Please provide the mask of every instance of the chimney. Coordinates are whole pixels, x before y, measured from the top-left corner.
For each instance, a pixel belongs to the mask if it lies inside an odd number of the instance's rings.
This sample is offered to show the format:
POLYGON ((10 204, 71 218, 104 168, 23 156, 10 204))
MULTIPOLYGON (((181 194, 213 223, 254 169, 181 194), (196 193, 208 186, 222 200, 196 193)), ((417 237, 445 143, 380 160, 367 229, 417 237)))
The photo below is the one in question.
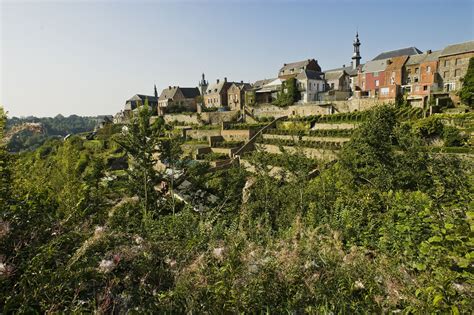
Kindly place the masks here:
POLYGON ((345 68, 345 64, 343 64, 342 67, 345 68))
POLYGON ((217 85, 219 83, 219 79, 217 79, 216 81, 217 85))
POLYGON ((169 89, 171 89, 171 86, 169 86, 169 89))
POLYGON ((427 54, 431 54, 432 52, 432 50, 430 49, 426 51, 427 54))
POLYGON ((225 76, 224 78, 224 82, 227 82, 227 78, 225 76))
POLYGON ((242 79, 240 83, 243 84, 243 80, 242 79))
POLYGON ((284 67, 285 66, 288 64, 284 63, 284 67))

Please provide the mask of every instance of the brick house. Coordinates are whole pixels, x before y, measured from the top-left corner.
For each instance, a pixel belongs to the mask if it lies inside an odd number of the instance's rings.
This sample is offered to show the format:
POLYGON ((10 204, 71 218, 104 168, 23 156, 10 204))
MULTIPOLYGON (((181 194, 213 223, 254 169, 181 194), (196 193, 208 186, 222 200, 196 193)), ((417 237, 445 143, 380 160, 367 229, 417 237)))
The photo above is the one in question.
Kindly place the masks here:
POLYGON ((454 102, 458 102, 458 98, 455 94, 462 86, 462 82, 461 80, 467 72, 470 58, 474 57, 474 41, 461 43, 447 46, 440 52, 439 59, 438 72, 442 81, 444 91, 449 93, 454 102))
POLYGON ((395 100, 401 93, 401 88, 403 81, 404 70, 404 66, 408 59, 408 56, 398 56, 392 58, 387 61, 387 65, 384 72, 384 78, 382 86, 380 87, 380 91, 379 98, 384 99, 390 99, 395 100))
POLYGON ((431 93, 438 91, 441 80, 437 71, 438 69, 438 59, 441 51, 433 51, 429 50, 423 54, 410 56, 405 65, 405 72, 403 80, 402 90, 406 96, 409 103, 414 106, 421 107, 425 107, 428 103, 431 93))
POLYGON ((245 104, 245 92, 251 90, 251 86, 249 83, 245 83, 242 81, 239 83, 232 83, 227 92, 228 98, 228 105, 231 110, 241 110, 245 104))
POLYGON ((285 80, 286 79, 293 77, 295 77, 300 73, 306 70, 310 70, 318 72, 321 72, 321 68, 318 63, 317 60, 313 59, 309 59, 301 61, 286 64, 286 62, 283 66, 279 71, 278 78, 285 80))
MULTIPOLYGON (((358 86, 364 93, 370 97, 379 97, 381 86, 386 84, 386 67, 392 62, 391 59, 398 57, 415 55, 423 53, 415 47, 409 47, 390 51, 383 52, 371 60, 366 63, 361 67, 359 67, 358 80, 358 86)), ((389 92, 385 89, 384 89, 384 94, 389 92)), ((389 81, 391 77, 389 74, 389 81)))

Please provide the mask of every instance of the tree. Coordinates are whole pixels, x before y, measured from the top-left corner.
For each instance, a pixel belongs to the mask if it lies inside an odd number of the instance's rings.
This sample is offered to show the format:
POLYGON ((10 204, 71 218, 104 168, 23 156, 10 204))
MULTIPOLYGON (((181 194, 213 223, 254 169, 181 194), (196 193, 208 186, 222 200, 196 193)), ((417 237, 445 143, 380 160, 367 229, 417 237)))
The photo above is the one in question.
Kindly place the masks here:
POLYGON ((159 152, 161 152, 161 142, 160 137, 164 136, 164 120, 158 119, 152 124, 150 121, 152 114, 149 107, 147 98, 144 105, 138 108, 138 115, 134 117, 128 127, 128 131, 124 137, 116 142, 126 151, 129 157, 130 166, 128 171, 129 179, 129 185, 131 192, 138 196, 142 206, 143 218, 145 220, 151 210, 157 210, 158 195, 154 188, 161 182, 162 177, 154 168, 158 160, 159 152))
POLYGON ((282 90, 278 95, 277 99, 273 102, 274 105, 281 106, 288 106, 292 105, 299 100, 301 96, 297 86, 297 82, 295 78, 288 78, 282 85, 282 90))
POLYGON ((471 107, 473 107, 474 105, 474 57, 470 57, 469 64, 467 72, 463 79, 463 85, 460 91, 459 92, 459 96, 462 102, 466 104, 471 107))

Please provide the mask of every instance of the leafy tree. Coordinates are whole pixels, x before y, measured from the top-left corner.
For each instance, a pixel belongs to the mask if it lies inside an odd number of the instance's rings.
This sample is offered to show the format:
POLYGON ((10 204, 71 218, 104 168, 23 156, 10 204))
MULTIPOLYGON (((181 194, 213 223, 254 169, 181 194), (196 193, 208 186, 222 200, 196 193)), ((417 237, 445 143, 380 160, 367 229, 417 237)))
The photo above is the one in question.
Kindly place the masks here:
POLYGON ((282 85, 282 89, 278 94, 277 98, 272 104, 279 106, 288 106, 292 105, 299 100, 301 96, 299 90, 298 91, 297 80, 294 78, 290 78, 285 81, 284 81, 282 85))
POLYGON ((394 153, 392 148, 393 132, 396 125, 396 120, 393 108, 387 105, 377 107, 372 113, 369 119, 365 122, 356 130, 351 139, 343 148, 340 157, 340 162, 353 176, 354 181, 356 185, 365 184, 369 184, 375 187, 383 189, 388 189, 392 187, 393 183, 393 172, 395 164, 394 153))
POLYGON ((140 200, 144 219, 146 219, 151 211, 156 211, 157 207, 158 195, 155 188, 161 181, 164 178, 156 171, 155 166, 159 158, 159 155, 162 150, 162 142, 160 138, 164 135, 164 120, 158 119, 152 124, 150 121, 152 116, 148 105, 148 101, 146 98, 144 106, 139 107, 138 116, 134 117, 128 127, 128 131, 124 137, 116 142, 126 151, 130 158, 130 166, 128 171, 130 191, 138 196, 140 200))
POLYGON ((460 91, 459 92, 459 96, 462 102, 471 107, 473 107, 474 105, 474 57, 470 57, 469 64, 467 72, 462 81, 463 81, 463 85, 460 91))

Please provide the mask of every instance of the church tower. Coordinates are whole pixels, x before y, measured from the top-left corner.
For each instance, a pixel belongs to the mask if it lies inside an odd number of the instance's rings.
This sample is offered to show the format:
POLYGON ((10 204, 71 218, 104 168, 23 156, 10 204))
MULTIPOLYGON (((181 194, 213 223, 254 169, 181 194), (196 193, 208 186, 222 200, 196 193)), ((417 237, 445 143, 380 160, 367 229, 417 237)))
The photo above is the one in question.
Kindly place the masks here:
POLYGON ((202 97, 203 96, 204 96, 206 90, 208 85, 208 83, 205 79, 205 75, 206 74, 202 73, 202 78, 200 82, 199 83, 199 89, 202 97))
POLYGON ((360 64, 361 57, 360 54, 360 46, 361 44, 359 40, 358 32, 356 32, 356 36, 353 44, 354 50, 352 58, 353 60, 352 65, 353 69, 357 69, 360 64))

